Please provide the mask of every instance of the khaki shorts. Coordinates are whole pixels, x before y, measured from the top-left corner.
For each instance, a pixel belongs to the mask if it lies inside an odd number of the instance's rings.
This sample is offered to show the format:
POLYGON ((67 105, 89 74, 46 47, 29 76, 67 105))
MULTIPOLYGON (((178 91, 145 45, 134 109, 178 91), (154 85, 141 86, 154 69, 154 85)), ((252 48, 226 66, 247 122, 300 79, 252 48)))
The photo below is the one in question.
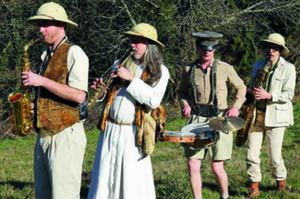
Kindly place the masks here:
POLYGON ((204 159, 208 152, 211 159, 216 161, 221 160, 221 161, 231 159, 232 151, 233 136, 232 132, 227 133, 229 134, 222 133, 224 132, 219 132, 219 135, 220 137, 215 146, 204 149, 196 150, 190 147, 186 146, 184 146, 185 152, 185 157, 191 159, 204 159))
MULTIPOLYGON (((219 138, 216 144, 212 147, 206 148, 208 149, 201 149, 199 150, 183 145, 185 150, 185 157, 191 159, 199 159, 203 160, 205 157, 207 153, 208 153, 211 159, 211 160, 220 161, 231 159, 232 154, 233 138, 233 134, 232 132, 228 132, 224 133, 225 132, 219 132, 219 138)), ((191 117, 188 122, 189 123, 196 123, 196 122, 200 123, 204 123, 208 121, 208 119, 203 117, 191 116, 191 117)))

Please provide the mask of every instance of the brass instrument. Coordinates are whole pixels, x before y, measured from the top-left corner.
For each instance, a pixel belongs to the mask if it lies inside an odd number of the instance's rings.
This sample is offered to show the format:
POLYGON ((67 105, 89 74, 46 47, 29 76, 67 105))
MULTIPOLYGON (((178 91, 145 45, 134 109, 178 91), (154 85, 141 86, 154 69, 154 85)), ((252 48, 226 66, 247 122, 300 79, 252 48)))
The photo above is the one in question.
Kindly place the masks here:
MULTIPOLYGON (((113 80, 110 76, 110 71, 113 69, 109 69, 109 71, 104 73, 102 76, 102 79, 104 75, 105 76, 106 76, 103 80, 103 82, 97 89, 93 89, 88 100, 88 111, 92 108, 95 103, 104 93, 109 87, 113 81, 113 80)), ((116 65, 121 65, 122 67, 133 54, 134 52, 132 51, 122 62, 120 59, 116 65), (122 64, 119 64, 120 63, 122 64)))
MULTIPOLYGON (((236 136, 235 143, 238 147, 242 146, 248 141, 249 135, 254 124, 256 116, 256 106, 255 108, 256 99, 254 91, 250 89, 247 89, 246 96, 246 100, 243 104, 241 108, 241 118, 245 119, 245 124, 243 128, 238 131, 236 136)), ((269 71, 265 68, 262 68, 257 71, 253 84, 252 89, 260 87, 262 83, 265 84, 267 80, 269 71)))
MULTIPOLYGON (((30 99, 29 90, 28 86, 24 86, 24 85, 21 78, 21 83, 20 90, 15 91, 9 94, 8 97, 8 101, 10 104, 12 108, 12 114, 13 118, 12 121, 13 125, 13 130, 14 134, 21 136, 25 136, 29 133, 32 126, 31 120, 30 105, 30 99)), ((31 41, 27 44, 24 47, 24 51, 21 62, 22 72, 25 71, 27 72, 30 71, 30 61, 28 57, 28 53, 27 52, 29 48, 30 47, 40 39, 36 39, 31 41)))

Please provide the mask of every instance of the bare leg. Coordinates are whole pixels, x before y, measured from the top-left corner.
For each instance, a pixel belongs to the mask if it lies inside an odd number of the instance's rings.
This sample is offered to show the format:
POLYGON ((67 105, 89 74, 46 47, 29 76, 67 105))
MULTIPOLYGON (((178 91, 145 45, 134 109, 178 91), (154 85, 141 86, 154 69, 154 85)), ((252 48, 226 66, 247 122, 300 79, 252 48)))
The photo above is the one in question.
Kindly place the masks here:
POLYGON ((201 164, 201 160, 195 159, 189 159, 188 161, 188 165, 190 180, 190 182, 193 193, 194 198, 202 198, 202 181, 200 171, 201 164))
POLYGON ((211 168, 215 176, 216 183, 217 183, 220 195, 224 195, 228 194, 228 179, 226 171, 224 170, 223 161, 211 161, 211 168))

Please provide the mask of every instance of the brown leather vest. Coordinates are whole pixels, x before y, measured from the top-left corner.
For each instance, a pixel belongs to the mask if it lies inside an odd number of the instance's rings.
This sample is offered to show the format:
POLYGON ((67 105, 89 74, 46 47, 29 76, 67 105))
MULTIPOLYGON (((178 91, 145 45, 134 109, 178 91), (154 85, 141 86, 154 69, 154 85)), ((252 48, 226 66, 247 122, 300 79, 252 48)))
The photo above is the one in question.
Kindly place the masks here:
MULTIPOLYGON (((50 133, 55 134, 74 124, 79 121, 79 108, 78 103, 73 102, 65 100, 54 94, 50 92, 46 89, 40 86, 40 95, 38 99, 37 106, 37 127, 50 133)), ((64 42, 57 49, 51 59, 43 76, 61 84, 67 84, 68 78, 67 57, 69 49, 72 45, 68 43, 64 42)))

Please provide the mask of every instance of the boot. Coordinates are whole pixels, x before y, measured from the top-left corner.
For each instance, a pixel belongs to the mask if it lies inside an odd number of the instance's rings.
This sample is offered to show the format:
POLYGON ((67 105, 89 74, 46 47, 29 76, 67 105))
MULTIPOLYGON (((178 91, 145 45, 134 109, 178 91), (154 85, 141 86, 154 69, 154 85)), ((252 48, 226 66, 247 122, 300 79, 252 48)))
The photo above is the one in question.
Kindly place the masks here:
POLYGON ((285 190, 286 186, 286 180, 279 180, 281 181, 276 181, 277 185, 277 189, 278 191, 282 191, 285 190))
POLYGON ((249 192, 248 199, 251 199, 255 197, 260 195, 259 190, 259 182, 252 182, 250 183, 249 192))

